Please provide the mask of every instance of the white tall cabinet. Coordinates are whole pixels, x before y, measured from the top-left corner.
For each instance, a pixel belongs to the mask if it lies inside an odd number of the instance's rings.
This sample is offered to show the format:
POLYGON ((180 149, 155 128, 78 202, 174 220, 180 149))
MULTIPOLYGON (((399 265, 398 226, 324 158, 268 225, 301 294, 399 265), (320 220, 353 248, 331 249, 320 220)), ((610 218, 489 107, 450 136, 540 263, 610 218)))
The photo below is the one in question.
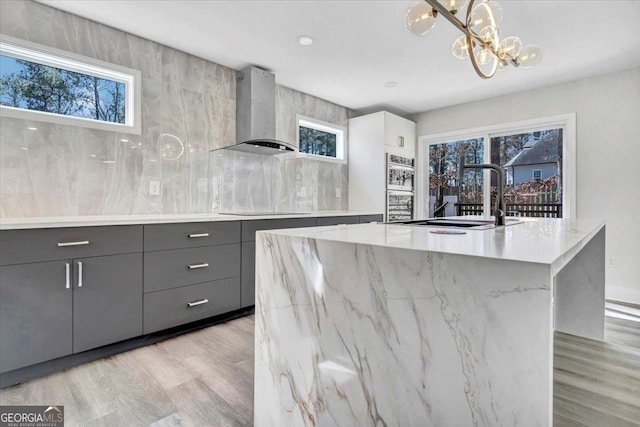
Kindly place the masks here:
POLYGON ((350 119, 349 123, 349 210, 357 210, 381 212, 385 210, 386 194, 386 181, 387 177, 386 162, 387 152, 405 157, 415 158, 416 148, 416 123, 386 111, 382 111, 350 119))

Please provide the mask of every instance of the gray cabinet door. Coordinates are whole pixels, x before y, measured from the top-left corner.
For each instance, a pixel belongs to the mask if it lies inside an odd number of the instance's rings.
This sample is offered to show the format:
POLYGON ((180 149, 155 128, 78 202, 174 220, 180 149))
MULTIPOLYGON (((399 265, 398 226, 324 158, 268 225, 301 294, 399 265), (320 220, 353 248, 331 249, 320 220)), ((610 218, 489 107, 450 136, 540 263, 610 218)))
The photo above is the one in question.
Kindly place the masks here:
POLYGON ((157 224, 144 226, 144 251, 150 251, 199 247, 225 244, 240 243, 241 226, 239 221, 222 221, 219 222, 179 223, 173 224, 157 224))
POLYGON ((171 250, 145 253, 144 258, 144 291, 149 292, 179 287, 187 285, 206 282, 240 275, 240 244, 231 244, 196 248, 171 250))
POLYGON ((317 217, 317 226, 325 226, 347 224, 355 224, 359 223, 359 216, 336 216, 332 217, 317 217))
POLYGON ((241 307, 248 307, 255 304, 255 255, 256 245, 255 241, 242 243, 241 267, 242 268, 241 275, 241 290, 240 299, 241 307))
POLYGON ((0 267, 0 371, 4 372, 67 355, 72 351, 72 299, 71 276, 69 282, 71 287, 66 288, 66 264, 69 263, 69 277, 71 274, 71 260, 26 264, 0 267))
POLYGON ((197 284, 178 288, 148 293, 144 295, 144 333, 150 333, 239 309, 240 304, 239 285, 239 277, 231 278, 197 284))
POLYGON ((137 336, 142 334, 142 253, 88 258, 74 260, 73 321, 73 349, 74 353, 83 351, 137 336), (82 286, 79 285, 82 277, 82 286))
POLYGON ((379 222, 383 222, 383 214, 377 214, 373 215, 363 215, 359 216, 359 222, 362 223, 379 222))
POLYGON ((143 226, 128 225, 121 226, 78 227, 18 230, 0 230, 0 265, 6 265, 71 259, 75 258, 101 256, 117 254, 142 252, 143 226))

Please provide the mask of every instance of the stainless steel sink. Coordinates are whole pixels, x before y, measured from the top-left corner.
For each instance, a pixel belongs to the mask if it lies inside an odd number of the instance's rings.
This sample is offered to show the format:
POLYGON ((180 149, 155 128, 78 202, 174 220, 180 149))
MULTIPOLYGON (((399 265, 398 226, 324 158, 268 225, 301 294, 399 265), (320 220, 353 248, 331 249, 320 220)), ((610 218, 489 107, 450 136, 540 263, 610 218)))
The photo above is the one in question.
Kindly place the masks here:
MULTIPOLYGON (((464 229, 483 230, 496 228, 493 220, 487 219, 469 219, 447 218, 428 218, 430 219, 412 220, 408 221, 390 222, 389 224, 420 226, 434 227, 452 229, 464 229)), ((523 222, 516 218, 505 218, 505 226, 515 225, 523 222)))

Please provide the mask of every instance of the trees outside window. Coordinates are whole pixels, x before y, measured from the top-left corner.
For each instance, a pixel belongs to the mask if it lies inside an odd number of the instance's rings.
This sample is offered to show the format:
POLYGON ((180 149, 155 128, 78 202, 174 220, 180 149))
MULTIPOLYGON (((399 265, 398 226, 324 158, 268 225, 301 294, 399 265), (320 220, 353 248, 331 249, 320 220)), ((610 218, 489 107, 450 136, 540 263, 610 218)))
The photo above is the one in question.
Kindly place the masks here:
POLYGON ((0 55, 0 104, 4 106, 97 120, 124 124, 126 116, 125 105, 125 87, 124 83, 41 64, 4 55, 0 55))
POLYGON ((346 132, 346 128, 339 125, 321 121, 313 118, 305 117, 297 115, 298 137, 298 144, 299 152, 309 154, 319 160, 331 161, 341 163, 346 163, 347 157, 346 132))
POLYGON ((299 151, 310 154, 332 157, 336 157, 336 148, 337 138, 335 134, 323 131, 302 126, 299 126, 299 133, 300 137, 299 142, 299 151))

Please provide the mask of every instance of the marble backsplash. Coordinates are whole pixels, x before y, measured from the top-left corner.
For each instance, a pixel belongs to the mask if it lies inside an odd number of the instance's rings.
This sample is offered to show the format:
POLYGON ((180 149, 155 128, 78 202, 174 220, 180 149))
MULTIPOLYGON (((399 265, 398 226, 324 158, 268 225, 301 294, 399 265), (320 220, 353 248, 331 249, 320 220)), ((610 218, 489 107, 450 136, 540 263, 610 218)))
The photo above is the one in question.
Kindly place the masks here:
POLYGON ((221 212, 266 212, 270 211, 287 212, 298 212, 344 210, 348 209, 347 194, 348 187, 346 165, 302 158, 279 159, 278 157, 257 155, 234 151, 223 150, 212 154, 215 158, 212 162, 215 171, 212 185, 214 210, 221 212), (336 189, 340 190, 340 197, 336 197, 336 189))
MULTIPOLYGON (((277 160, 270 157, 229 158, 221 164, 211 150, 235 144, 235 82, 237 71, 168 47, 29 0, 19 1, 3 0, 0 4, 0 27, 3 34, 139 70, 142 75, 142 134, 134 135, 3 117, 0 124, 0 218, 51 216, 200 213, 223 210, 342 210, 348 207, 347 165, 304 159, 277 160), (159 195, 151 194, 150 187, 156 184, 160 187, 159 195), (340 189, 342 197, 336 197, 336 188, 340 189)), ((276 137, 296 145, 296 114, 346 126, 350 113, 348 109, 282 86, 276 86, 276 137)))

